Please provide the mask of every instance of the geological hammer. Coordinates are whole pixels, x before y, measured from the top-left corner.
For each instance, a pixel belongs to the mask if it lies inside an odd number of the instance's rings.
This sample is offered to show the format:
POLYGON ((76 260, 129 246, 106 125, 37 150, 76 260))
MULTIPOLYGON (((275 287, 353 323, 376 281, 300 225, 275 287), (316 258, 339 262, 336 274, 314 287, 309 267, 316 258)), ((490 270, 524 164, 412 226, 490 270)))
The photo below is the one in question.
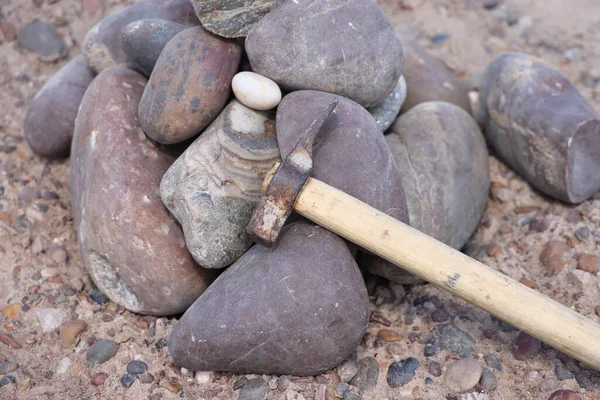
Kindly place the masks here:
POLYGON ((263 184, 262 196, 254 211, 247 230, 251 238, 261 245, 272 247, 292 210, 372 253, 424 279, 434 285, 472 304, 549 345, 600 371, 600 325, 536 291, 399 221, 347 194, 325 183, 310 177, 312 170, 312 149, 314 139, 339 101, 335 98, 315 119, 285 159, 268 173, 263 184))

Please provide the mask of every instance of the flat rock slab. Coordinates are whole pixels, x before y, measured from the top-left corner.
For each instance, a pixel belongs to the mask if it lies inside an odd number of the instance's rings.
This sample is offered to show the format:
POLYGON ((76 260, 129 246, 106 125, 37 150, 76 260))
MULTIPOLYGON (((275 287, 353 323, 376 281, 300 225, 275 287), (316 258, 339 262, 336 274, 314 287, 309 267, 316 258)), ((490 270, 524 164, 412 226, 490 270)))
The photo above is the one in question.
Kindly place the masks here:
POLYGON ((245 37, 253 26, 276 6, 278 0, 192 0, 194 7, 203 27, 215 34, 228 38, 245 37))

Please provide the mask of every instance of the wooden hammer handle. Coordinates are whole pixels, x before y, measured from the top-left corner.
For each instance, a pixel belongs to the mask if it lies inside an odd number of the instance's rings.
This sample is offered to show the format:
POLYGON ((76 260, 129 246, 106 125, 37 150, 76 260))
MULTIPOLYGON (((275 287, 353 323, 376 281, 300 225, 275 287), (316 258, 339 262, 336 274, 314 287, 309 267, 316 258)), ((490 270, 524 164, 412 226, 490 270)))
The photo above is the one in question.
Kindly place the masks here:
POLYGON ((545 343, 600 371, 600 325, 538 292, 527 287, 448 246, 387 215, 341 191, 315 179, 309 178, 297 199, 294 210, 318 224, 381 257, 428 281, 437 287, 453 294, 539 339, 545 343))

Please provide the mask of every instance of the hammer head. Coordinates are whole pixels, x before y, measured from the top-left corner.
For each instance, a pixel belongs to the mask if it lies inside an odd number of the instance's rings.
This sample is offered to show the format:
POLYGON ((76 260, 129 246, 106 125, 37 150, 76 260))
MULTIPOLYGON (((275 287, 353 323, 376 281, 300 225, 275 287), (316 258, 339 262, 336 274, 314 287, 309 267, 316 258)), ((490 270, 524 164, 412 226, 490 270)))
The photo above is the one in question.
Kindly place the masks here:
POLYGON ((274 174, 268 174, 266 179, 270 181, 264 190, 263 195, 255 209, 247 229, 248 234, 252 240, 266 247, 272 247, 294 206, 296 199, 305 183, 312 173, 312 150, 314 139, 321 129, 327 119, 340 101, 334 98, 329 104, 315 119, 304 134, 300 138, 292 150, 279 166, 274 174))

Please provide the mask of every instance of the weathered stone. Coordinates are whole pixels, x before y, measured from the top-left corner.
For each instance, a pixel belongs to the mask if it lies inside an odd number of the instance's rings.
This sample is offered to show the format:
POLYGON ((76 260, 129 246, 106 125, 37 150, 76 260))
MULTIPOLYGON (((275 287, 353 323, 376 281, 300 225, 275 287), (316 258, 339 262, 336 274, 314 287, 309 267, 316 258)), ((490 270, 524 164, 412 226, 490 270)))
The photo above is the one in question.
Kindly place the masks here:
POLYGON ((245 37, 253 26, 276 6, 277 0, 247 0, 243 1, 219 0, 192 0, 196 12, 205 28, 213 33, 223 37, 231 38, 240 37, 245 37))
POLYGON ((495 58, 487 67, 480 93, 480 100, 484 116, 486 137, 489 144, 500 158, 541 192, 570 203, 580 203, 595 194, 600 188, 600 115, 576 88, 557 70, 528 55, 516 53, 505 53, 495 58))
POLYGON ((419 363, 417 359, 410 356, 409 358, 390 364, 387 375, 387 382, 390 387, 395 388, 403 386, 410 382, 414 378, 416 371, 419 367, 419 363))
POLYGON ((407 94, 406 99, 402 107, 404 113, 418 104, 431 101, 441 101, 451 103, 463 109, 469 114, 471 111, 470 102, 468 94, 468 89, 465 83, 463 82, 438 59, 429 54, 428 52, 410 40, 403 41, 404 47, 404 55, 406 59, 403 74, 406 80, 407 88, 407 94))
POLYGON ((374 106, 367 109, 375 120, 381 131, 386 131, 392 124, 398 115, 407 95, 407 88, 405 78, 401 76, 395 88, 389 96, 382 102, 374 106))
POLYGON ((237 99, 246 106, 256 110, 269 110, 277 106, 281 100, 282 96, 279 86, 272 80, 254 72, 244 71, 235 75, 232 81, 232 89, 237 99))
MULTIPOLYGON (((339 98, 339 103, 317 137, 313 149, 313 177, 345 192, 381 211, 404 222, 408 222, 406 203, 399 173, 388 146, 384 138, 371 115, 358 104, 348 99, 328 93, 315 91, 296 91, 284 97, 277 110, 277 136, 282 158, 286 157, 317 115, 335 98, 339 98)), ((382 270, 392 270, 388 262, 374 256, 363 254, 360 260, 361 266, 368 266, 373 274, 380 270, 375 265, 380 265, 382 270)), ((399 268, 393 267, 397 273, 411 276, 399 268)))
POLYGON ((496 377, 493 372, 489 369, 488 368, 484 368, 481 375, 480 379, 479 384, 484 390, 489 391, 487 392, 494 391, 498 386, 498 382, 496 377))
POLYGON ((445 374, 444 379, 444 383, 450 392, 457 393, 462 393, 471 389, 479 382, 482 372, 482 368, 475 359, 469 357, 460 359, 451 364, 445 374))
POLYGON ((564 242, 558 241, 548 241, 545 245, 540 255, 539 260, 549 273, 555 275, 562 271, 565 267, 566 263, 564 256, 570 249, 568 245, 564 242))
POLYGON ((49 61, 54 61, 67 55, 68 49, 65 43, 53 26, 45 22, 34 20, 19 30, 17 34, 17 40, 20 46, 30 51, 35 52, 49 61))
POLYGON ((522 331, 517 338, 513 347, 512 353, 515 359, 520 360, 528 360, 536 356, 541 350, 541 342, 537 339, 529 335, 522 331))
POLYGON ((53 332, 58 329, 66 318, 68 314, 67 310, 59 308, 40 308, 36 310, 36 311, 40 324, 43 333, 49 333, 53 332))
POLYGON ((184 311, 204 290, 212 278, 211 273, 198 267, 185 247, 181 229, 164 208, 158 192, 160 178, 175 159, 174 150, 162 149, 146 137, 136 117, 138 105, 146 80, 136 72, 117 67, 104 72, 95 79, 84 97, 78 117, 72 151, 71 172, 72 206, 83 260, 95 283, 111 300, 134 312, 162 315, 168 315, 184 311))
POLYGON ((163 49, 172 38, 182 31, 188 28, 187 26, 171 21, 160 19, 142 19, 128 24, 122 30, 120 38, 120 44, 123 51, 131 60, 130 67, 138 71, 149 78, 163 49))
POLYGON ((241 46, 234 41, 221 38, 212 34, 200 27, 183 30, 169 41, 159 57, 139 105, 139 117, 141 125, 148 136, 159 143, 172 144, 186 140, 198 134, 216 118, 225 105, 231 92, 231 80, 237 71, 241 57, 241 46))
POLYGON ((126 369, 129 374, 139 375, 144 373, 147 372, 148 368, 147 364, 142 361, 138 360, 131 360, 127 365, 126 369))
POLYGON ((127 67, 131 66, 131 61, 124 52, 121 46, 120 36, 123 28, 128 24, 141 19, 158 18, 172 21, 190 26, 194 26, 200 24, 189 0, 143 0, 107 16, 91 28, 86 37, 83 44, 83 51, 88 61, 89 66, 98 73, 107 68, 114 66, 122 66, 127 67))
POLYGON ((430 332, 430 337, 424 351, 426 356, 432 356, 443 350, 451 351, 461 357, 465 357, 473 352, 475 347, 475 340, 466 332, 450 324, 442 324, 434 327, 430 332))
POLYGON ((246 382, 244 384, 241 388, 239 393, 238 400, 265 400, 269 391, 269 386, 263 379, 257 378, 258 379, 253 379, 246 382))
POLYGON ((253 70, 274 80, 285 90, 311 89, 332 92, 349 98, 368 108, 379 104, 393 91, 401 75, 404 62, 401 43, 389 21, 376 4, 368 0, 350 0, 342 2, 335 0, 299 0, 287 2, 278 7, 255 25, 246 38, 246 49, 253 70))
POLYGON ((119 348, 119 344, 111 340, 102 339, 95 342, 88 350, 86 354, 86 359, 88 366, 92 367, 93 366, 102 364, 112 358, 117 354, 119 348))
POLYGON ((245 232, 253 210, 261 195, 260 191, 265 175, 280 158, 275 135, 274 122, 270 114, 251 110, 234 99, 220 115, 171 167, 163 177, 160 188, 162 200, 168 209, 182 225, 188 249, 200 265, 206 268, 223 268, 236 261, 252 243, 246 236, 245 232))
POLYGON ((248 373, 314 375, 332 368, 347 358, 361 341, 369 320, 369 302, 363 279, 345 243, 335 235, 320 227, 302 223, 296 223, 284 227, 275 247, 270 250, 257 244, 225 271, 187 311, 173 329, 169 343, 169 349, 176 364, 191 370, 212 370, 248 373))
POLYGON ((362 390, 367 390, 375 387, 377 384, 379 373, 379 364, 377 360, 373 357, 366 357, 358 361, 357 365, 358 369, 357 373, 354 377, 350 382, 350 384, 357 387, 362 390))
POLYGON ((94 78, 95 74, 88 66, 84 55, 79 55, 58 71, 39 91, 30 104, 25 118, 24 127, 25 137, 34 153, 44 157, 55 158, 65 157, 69 155, 77 113, 82 99, 87 88, 94 78))
POLYGON ((456 249, 462 248, 475 230, 483 213, 488 197, 490 181, 488 153, 484 138, 474 119, 462 109, 452 104, 444 102, 426 102, 418 105, 400 117, 390 129, 391 134, 385 136, 398 167, 405 192, 411 226, 456 249))
POLYGON ((69 321, 63 324, 60 328, 60 338, 63 344, 72 346, 76 344, 78 340, 80 334, 87 330, 88 325, 85 321, 79 320, 74 321, 69 321))

